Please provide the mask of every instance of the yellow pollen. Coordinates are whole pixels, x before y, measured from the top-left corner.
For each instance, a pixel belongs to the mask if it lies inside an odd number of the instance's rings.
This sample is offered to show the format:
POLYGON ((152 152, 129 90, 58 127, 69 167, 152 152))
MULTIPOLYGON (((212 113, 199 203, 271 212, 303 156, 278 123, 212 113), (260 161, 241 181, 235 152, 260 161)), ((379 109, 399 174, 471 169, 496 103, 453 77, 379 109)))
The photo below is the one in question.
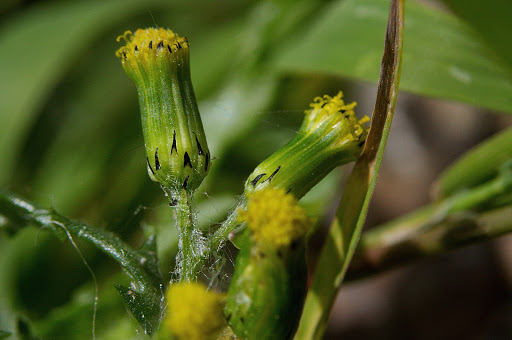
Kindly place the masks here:
POLYGON ((289 246, 294 241, 304 237, 308 230, 310 223, 303 209, 292 195, 287 193, 282 189, 267 188, 263 190, 254 192, 249 198, 247 210, 241 212, 239 217, 240 221, 246 222, 252 233, 253 237, 257 244, 264 245, 268 245, 276 249, 289 246))
POLYGON ((370 120, 368 116, 358 119, 354 111, 354 109, 357 104, 354 102, 347 104, 343 101, 343 94, 340 90, 336 96, 332 97, 328 95, 324 95, 323 97, 316 97, 313 103, 310 104, 311 109, 305 111, 309 121, 308 129, 315 129, 327 121, 331 121, 333 125, 344 124, 347 129, 347 133, 339 137, 345 141, 350 140, 364 140, 369 129, 363 125, 370 120))
POLYGON ((222 294, 206 290, 206 286, 198 283, 190 283, 186 284, 173 284, 168 290, 166 295, 168 303, 167 310, 167 314, 163 322, 167 330, 175 335, 181 340, 204 340, 215 339, 225 325, 225 320, 223 312, 224 304, 224 294, 222 294))

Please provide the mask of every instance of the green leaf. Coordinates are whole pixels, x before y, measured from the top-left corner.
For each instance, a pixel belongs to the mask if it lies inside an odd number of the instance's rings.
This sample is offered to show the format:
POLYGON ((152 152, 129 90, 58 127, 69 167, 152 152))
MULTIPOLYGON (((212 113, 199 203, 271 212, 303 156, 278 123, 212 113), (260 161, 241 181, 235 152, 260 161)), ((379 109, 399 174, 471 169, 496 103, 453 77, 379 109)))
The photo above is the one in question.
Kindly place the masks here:
MULTIPOLYGON (((63 339, 72 340, 91 339, 92 337, 94 303, 96 295, 96 291, 92 282, 88 282, 76 289, 70 299, 64 304, 52 310, 41 318, 34 322, 33 329, 38 339, 63 339)), ((120 299, 116 290, 111 288, 115 281, 124 280, 122 272, 108 278, 107 282, 102 282, 97 301, 94 325, 96 339, 130 339, 135 337, 144 339, 134 319, 126 313, 126 304, 120 299), (108 336, 115 333, 115 336, 108 336)))
POLYGON ((391 0, 390 10, 376 101, 370 130, 361 156, 356 163, 347 183, 337 211, 337 217, 331 227, 317 264, 311 287, 306 299, 304 310, 295 340, 321 339, 325 330, 329 314, 359 240, 365 220, 370 200, 374 190, 378 173, 391 127, 398 91, 402 61, 402 45, 404 18, 404 0, 391 0))
POLYGON ((158 329, 158 328, 162 314, 162 307, 161 309, 162 300, 155 295, 147 291, 139 291, 132 288, 128 288, 120 284, 115 284, 116 289, 136 319, 143 328, 146 334, 151 334, 158 329))
POLYGON ((98 35, 115 22, 120 21, 141 8, 147 8, 148 3, 136 0, 112 0, 101 2, 90 2, 84 1, 76 2, 50 3, 34 6, 29 10, 4 23, 0 36, 0 44, 2 51, 0 58, 0 89, 0 136, 0 152, 2 156, 0 160, 0 183, 4 183, 12 172, 14 160, 18 154, 20 145, 32 122, 35 115, 49 94, 78 55, 86 51, 90 44, 98 35))
MULTIPOLYGON (((490 109, 512 113, 512 72, 465 22, 452 15, 409 1, 404 31, 404 50, 403 75, 400 89, 423 95, 464 102, 490 109)), ((382 36, 386 23, 386 2, 379 0, 348 0, 335 2, 293 41, 284 45, 282 50, 273 61, 275 67, 283 71, 292 72, 315 72, 334 73, 344 76, 372 82, 377 81, 382 36)), ((507 30, 502 26, 503 33, 507 30)))
POLYGON ((8 336, 12 335, 12 333, 5 331, 0 330, 0 339, 4 339, 10 337, 8 336))
POLYGON ((133 249, 112 233, 106 230, 89 226, 69 219, 54 211, 42 209, 16 196, 0 192, 0 214, 8 217, 18 215, 17 220, 28 221, 43 228, 48 228, 56 232, 59 237, 64 233, 73 243, 73 238, 79 238, 89 242, 119 263, 131 280, 131 289, 116 284, 116 287, 125 301, 131 296, 134 301, 128 305, 138 321, 140 321, 145 333, 150 334, 158 328, 163 307, 162 303, 163 299, 163 282, 156 258, 156 241, 152 236, 148 239, 139 251, 133 249))

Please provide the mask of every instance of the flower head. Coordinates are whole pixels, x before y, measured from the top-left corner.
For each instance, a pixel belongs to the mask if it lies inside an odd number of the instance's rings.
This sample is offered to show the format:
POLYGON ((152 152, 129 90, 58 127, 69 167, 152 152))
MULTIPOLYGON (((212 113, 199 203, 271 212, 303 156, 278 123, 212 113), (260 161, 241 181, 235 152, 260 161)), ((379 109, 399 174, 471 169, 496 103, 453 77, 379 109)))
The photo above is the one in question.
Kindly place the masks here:
POLYGON ((186 340, 204 340, 215 339, 225 325, 226 325, 223 312, 224 304, 224 295, 210 291, 207 291, 204 285, 196 283, 189 283, 185 284, 173 284, 169 289, 166 296, 168 302, 167 311, 167 315, 164 320, 164 324, 168 331, 176 335, 179 339, 186 340))
POLYGON ((309 229, 310 224, 305 212, 292 195, 288 194, 282 189, 273 189, 269 188, 264 190, 255 192, 250 196, 247 209, 240 212, 239 219, 247 224, 252 233, 252 237, 258 245, 266 245, 276 249, 289 246, 292 242, 304 237, 309 229))
POLYGON ((241 236, 240 250, 236 258, 235 269, 227 295, 225 311, 228 322, 238 337, 245 339, 292 339, 300 318, 306 292, 307 270, 305 259, 306 234, 310 224, 305 213, 293 196, 280 189, 267 188, 250 195, 246 211, 240 211, 240 220, 246 222, 248 229, 241 236))
POLYGON ((148 172, 151 178, 162 186, 166 192, 171 192, 172 199, 176 196, 175 192, 183 189, 191 192, 199 186, 209 170, 210 156, 190 77, 189 46, 188 40, 169 30, 161 28, 139 29, 134 33, 127 31, 116 39, 119 41, 123 40, 127 43, 116 51, 116 55, 120 58, 125 71, 135 83, 138 90, 142 124, 147 158, 148 172))
POLYGON ((267 188, 280 188, 292 193, 298 200, 337 166, 354 161, 359 157, 369 129, 363 125, 370 119, 366 116, 359 120, 354 111, 355 103, 345 104, 341 90, 337 95, 333 97, 326 95, 322 97, 316 97, 310 105, 310 109, 305 111, 305 118, 296 136, 285 145, 260 164, 249 177, 245 186, 246 195, 267 188))

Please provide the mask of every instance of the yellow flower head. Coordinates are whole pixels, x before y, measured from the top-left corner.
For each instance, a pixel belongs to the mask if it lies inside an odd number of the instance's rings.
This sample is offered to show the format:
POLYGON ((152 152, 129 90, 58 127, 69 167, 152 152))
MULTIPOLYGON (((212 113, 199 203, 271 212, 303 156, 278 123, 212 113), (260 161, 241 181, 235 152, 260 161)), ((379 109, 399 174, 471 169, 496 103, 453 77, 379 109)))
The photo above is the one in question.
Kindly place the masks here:
POLYGON ((203 340, 216 339, 218 335, 226 324, 223 312, 224 304, 224 294, 208 291, 204 285, 197 283, 189 283, 185 284, 175 284, 171 285, 167 293, 167 315, 164 320, 164 324, 167 330, 175 335, 181 340, 203 340))
POLYGON ((260 191, 257 191, 250 195, 248 205, 246 210, 241 212, 239 217, 240 221, 246 222, 252 232, 252 236, 258 245, 268 245, 274 248, 280 248, 289 246, 292 242, 305 236, 308 230, 310 223, 303 209, 292 195, 287 193, 282 189, 267 188, 260 191))
POLYGON ((325 130, 325 128, 319 129, 321 127, 328 127, 328 131, 337 131, 339 136, 337 139, 337 145, 355 141, 360 142, 365 140, 368 130, 364 124, 370 120, 368 116, 364 116, 363 118, 358 120, 353 108, 358 104, 354 102, 346 105, 343 100, 343 94, 340 90, 336 96, 332 97, 328 95, 321 97, 316 97, 310 105, 311 109, 305 111, 306 115, 305 130, 309 132, 314 131, 325 130), (343 130, 343 134, 338 132, 343 130))

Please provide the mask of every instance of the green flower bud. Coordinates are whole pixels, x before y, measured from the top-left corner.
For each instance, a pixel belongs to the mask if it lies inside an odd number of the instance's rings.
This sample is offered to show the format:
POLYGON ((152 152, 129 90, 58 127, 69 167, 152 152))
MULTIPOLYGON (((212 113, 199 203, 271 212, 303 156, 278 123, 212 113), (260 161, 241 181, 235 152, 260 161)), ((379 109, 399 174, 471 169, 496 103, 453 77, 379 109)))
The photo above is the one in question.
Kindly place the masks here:
POLYGON ((120 57, 125 71, 134 82, 138 90, 149 177, 160 184, 165 190, 169 188, 173 192, 184 189, 188 192, 194 191, 201 183, 208 172, 210 165, 210 155, 190 77, 189 46, 187 39, 163 28, 138 29, 134 34, 128 30, 118 40, 124 39, 127 43, 116 52, 116 56, 120 57))
POLYGON ((249 177, 245 185, 245 193, 248 197, 252 193, 268 187, 273 188, 281 188, 300 199, 315 185, 337 166, 357 160, 360 154, 366 138, 368 130, 364 125, 370 119, 366 116, 358 121, 353 109, 357 103, 345 104, 342 99, 343 93, 339 92, 335 97, 326 96, 315 98, 310 110, 305 111, 306 115, 302 125, 294 138, 284 146, 260 164, 249 177))
POLYGON ((254 193, 250 198, 246 211, 240 212, 240 219, 249 226, 241 237, 241 248, 236 260, 234 273, 227 295, 225 312, 228 322, 237 336, 247 340, 284 339, 292 339, 296 331, 301 314, 306 293, 307 271, 305 259, 305 237, 310 225, 304 211, 297 203, 294 197, 279 189, 267 189, 254 193))

